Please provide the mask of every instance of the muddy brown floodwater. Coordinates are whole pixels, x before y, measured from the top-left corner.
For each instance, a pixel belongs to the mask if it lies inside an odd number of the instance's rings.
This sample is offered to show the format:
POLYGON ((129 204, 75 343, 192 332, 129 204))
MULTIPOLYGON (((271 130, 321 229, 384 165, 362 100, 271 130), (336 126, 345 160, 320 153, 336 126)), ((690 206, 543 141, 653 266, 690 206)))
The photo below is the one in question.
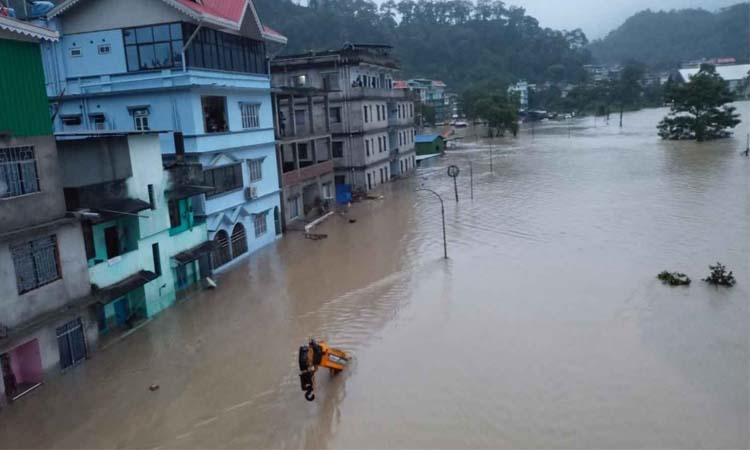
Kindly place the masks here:
MULTIPOLYGON (((259 448, 263 447, 352 448, 739 448, 748 446, 749 392, 748 296, 750 283, 750 159, 740 157, 747 126, 737 130, 740 137, 706 144, 661 142, 653 128, 665 111, 649 110, 625 115, 625 129, 590 119, 538 126, 515 140, 496 141, 491 174, 487 142, 463 146, 411 179, 392 183, 382 191, 386 199, 354 205, 355 225, 338 216, 319 229, 331 237, 315 242, 294 233, 219 276, 219 290, 203 292, 167 311, 128 338, 0 412, 0 446, 7 448, 259 448), (297 379, 296 348, 313 335, 356 354, 352 366, 335 380, 321 374, 315 403, 305 402, 297 379), (711 288, 699 280, 718 259, 734 270, 739 282, 732 290, 711 288), (414 192, 419 185, 434 189, 445 196, 450 259, 443 261, 438 200, 427 194, 414 192), (690 288, 665 288, 654 277, 663 269, 686 271, 695 281, 690 288), (460 203, 455 203, 445 166, 460 165, 460 203), (474 163, 475 199, 469 200, 468 159, 474 163)), ((746 119, 750 117, 748 104, 740 105, 746 119)))

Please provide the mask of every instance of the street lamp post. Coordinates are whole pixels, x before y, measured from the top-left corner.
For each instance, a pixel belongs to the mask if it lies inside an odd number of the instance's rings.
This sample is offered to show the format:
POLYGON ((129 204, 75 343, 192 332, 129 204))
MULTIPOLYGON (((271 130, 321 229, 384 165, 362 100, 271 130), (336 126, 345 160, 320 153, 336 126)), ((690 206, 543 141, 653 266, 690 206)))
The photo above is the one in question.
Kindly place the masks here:
POLYGON ((469 160, 470 174, 470 186, 471 198, 473 201, 474 197, 474 193, 473 176, 473 165, 471 160, 469 160))
POLYGON ((460 168, 458 166, 452 165, 448 167, 447 174, 452 178, 453 178, 454 185, 455 199, 458 204, 459 201, 458 191, 457 186, 457 178, 460 172, 460 168))
POLYGON ((417 189, 417 192, 422 191, 430 192, 438 198, 441 204, 442 229, 443 237, 444 255, 444 259, 448 259, 447 246, 446 230, 445 223, 445 212, 444 203, 442 197, 436 192, 430 189, 425 188, 417 189))

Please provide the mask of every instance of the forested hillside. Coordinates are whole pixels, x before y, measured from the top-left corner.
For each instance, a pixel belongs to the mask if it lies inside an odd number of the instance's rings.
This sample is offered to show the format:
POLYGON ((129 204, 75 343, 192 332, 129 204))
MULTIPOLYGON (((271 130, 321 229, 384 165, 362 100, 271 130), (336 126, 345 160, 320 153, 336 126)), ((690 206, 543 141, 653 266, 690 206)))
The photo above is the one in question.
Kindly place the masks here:
POLYGON ((653 67, 665 68, 678 66, 681 62, 703 58, 726 57, 733 57, 740 61, 748 61, 750 34, 750 4, 742 3, 713 13, 699 9, 689 9, 664 12, 643 11, 631 17, 621 26, 603 39, 592 43, 589 47, 593 55, 598 61, 606 63, 615 63, 633 60, 641 62, 653 67))
POLYGON ((506 6, 502 1, 480 0, 476 4, 466 0, 406 0, 385 2, 380 9, 369 0, 310 0, 310 7, 301 7, 288 0, 255 0, 261 19, 287 36, 290 43, 285 53, 340 48, 344 42, 389 43, 395 47, 397 56, 402 60, 405 76, 441 79, 460 89, 468 84, 487 81, 508 82, 523 78, 534 82, 550 80, 577 82, 585 77, 582 65, 589 60, 586 36, 579 30, 568 32, 543 28, 521 8, 506 6))

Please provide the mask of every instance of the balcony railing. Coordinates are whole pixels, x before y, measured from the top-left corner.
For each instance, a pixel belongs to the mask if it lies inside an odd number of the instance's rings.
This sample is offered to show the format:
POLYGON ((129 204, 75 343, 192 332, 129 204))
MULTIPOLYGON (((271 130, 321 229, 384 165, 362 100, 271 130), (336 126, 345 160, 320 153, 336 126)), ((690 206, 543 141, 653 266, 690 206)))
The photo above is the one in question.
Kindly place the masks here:
POLYGON ((107 287, 117 283, 137 273, 143 268, 139 256, 138 248, 136 248, 128 252, 95 265, 89 269, 91 282, 101 288, 107 287))
POLYGON ((349 97, 351 98, 370 97, 392 99, 407 99, 407 94, 405 90, 390 89, 382 88, 356 87, 351 87, 349 91, 349 97))

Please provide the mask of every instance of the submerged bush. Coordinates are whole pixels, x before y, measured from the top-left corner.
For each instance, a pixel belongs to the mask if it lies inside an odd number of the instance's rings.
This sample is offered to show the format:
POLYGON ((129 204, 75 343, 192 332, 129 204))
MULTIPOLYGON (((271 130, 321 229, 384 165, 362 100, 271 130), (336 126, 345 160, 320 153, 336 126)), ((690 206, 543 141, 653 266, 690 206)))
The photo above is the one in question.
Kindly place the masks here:
POLYGON ((677 272, 673 272, 663 271, 657 277, 663 284, 667 284, 671 286, 678 286, 689 285, 691 284, 691 280, 686 274, 677 272))
POLYGON ((718 261, 717 264, 713 266, 708 266, 712 273, 706 278, 702 280, 712 285, 721 286, 732 287, 736 282, 732 271, 727 272, 726 267, 718 261))

